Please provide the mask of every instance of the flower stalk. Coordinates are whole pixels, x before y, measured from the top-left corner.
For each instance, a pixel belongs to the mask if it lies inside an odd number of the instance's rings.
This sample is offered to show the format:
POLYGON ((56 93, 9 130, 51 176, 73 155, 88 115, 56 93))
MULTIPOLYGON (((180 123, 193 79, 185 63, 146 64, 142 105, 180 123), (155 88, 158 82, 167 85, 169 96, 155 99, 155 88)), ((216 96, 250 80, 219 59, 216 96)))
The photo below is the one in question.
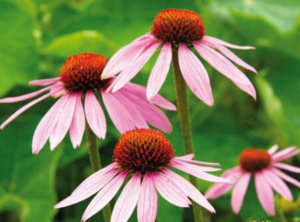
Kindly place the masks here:
MULTIPOLYGON (((172 62, 174 78, 176 91, 177 105, 180 124, 183 141, 184 145, 185 153, 186 154, 194 153, 193 142, 192 137, 191 124, 189 106, 186 84, 181 73, 179 65, 178 56, 178 49, 173 47, 172 52, 172 62)), ((202 208, 196 203, 193 201, 193 206, 194 222, 204 222, 202 208)), ((189 180, 198 190, 198 184, 197 179, 193 176, 189 174, 189 180)))

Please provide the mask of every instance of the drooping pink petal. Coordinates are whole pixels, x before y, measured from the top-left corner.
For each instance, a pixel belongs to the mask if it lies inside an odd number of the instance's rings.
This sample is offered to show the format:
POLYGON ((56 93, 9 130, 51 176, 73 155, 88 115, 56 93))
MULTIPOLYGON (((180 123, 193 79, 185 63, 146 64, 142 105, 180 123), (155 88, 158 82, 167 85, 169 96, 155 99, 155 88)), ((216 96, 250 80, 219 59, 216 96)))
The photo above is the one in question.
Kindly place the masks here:
POLYGON ((125 68, 135 61, 137 57, 139 57, 142 52, 149 44, 153 43, 154 39, 150 36, 147 34, 137 39, 131 43, 122 48, 113 55, 108 62, 103 71, 101 75, 101 79, 106 79, 111 77, 118 73, 125 68))
POLYGON ((221 177, 225 178, 232 182, 234 184, 216 183, 205 193, 205 197, 209 199, 215 199, 227 192, 231 189, 236 182, 243 174, 244 173, 242 169, 239 166, 232 169, 228 170, 223 173, 221 177))
POLYGON ((215 163, 207 162, 199 161, 188 159, 177 157, 175 157, 171 160, 174 160, 179 163, 182 162, 191 163, 203 165, 216 166, 220 166, 220 164, 219 163, 215 163))
POLYGON ((70 126, 73 118, 76 101, 76 96, 72 94, 70 95, 69 95, 64 107, 58 118, 56 125, 53 131, 51 132, 50 137, 50 149, 53 150, 63 139, 67 133, 70 126))
POLYGON ((127 131, 131 130, 135 128, 135 125, 133 120, 127 110, 118 100, 115 95, 115 94, 119 92, 113 93, 105 93, 103 90, 102 94, 102 98, 105 105, 107 111, 112 121, 121 134, 125 133, 127 131))
MULTIPOLYGON (((175 105, 170 102, 163 97, 158 94, 157 93, 150 101, 150 102, 159 106, 165 109, 175 111, 177 110, 175 105)), ((140 85, 131 83, 127 83, 122 89, 126 89, 126 90, 131 92, 142 98, 147 99, 146 94, 146 88, 140 85)))
POLYGON ((137 211, 138 221, 141 222, 154 222, 156 218, 157 212, 158 198, 157 193, 153 179, 151 173, 146 173, 142 183, 137 206, 137 211))
POLYGON ((97 192, 101 189, 121 171, 119 170, 114 170, 117 165, 116 163, 113 163, 102 169, 94 173, 86 179, 73 191, 71 195, 54 206, 55 209, 60 208, 75 204, 91 196, 97 192))
POLYGON ((189 207, 189 203, 190 205, 191 203, 187 197, 187 196, 182 188, 181 188, 167 176, 161 173, 152 173, 155 186, 156 188, 162 197, 172 204, 181 207, 189 207))
POLYGON ((104 114, 99 102, 97 98, 92 91, 87 91, 85 97, 84 108, 87 122, 94 133, 100 138, 105 139, 106 131, 106 122, 104 114))
POLYGON ((41 94, 42 93, 48 90, 51 90, 49 89, 53 86, 48 86, 50 87, 46 87, 40 90, 27 94, 21 96, 13 97, 9 97, 1 99, 0 98, 0 103, 13 103, 26 100, 34 97, 41 94))
POLYGON ((203 39, 212 43, 214 43, 218 44, 231 48, 244 50, 255 49, 255 47, 249 46, 242 46, 234 45, 230 43, 228 43, 224 41, 213 37, 208 36, 204 35, 206 36, 203 36, 203 39))
POLYGON ((300 153, 300 149, 296 149, 298 150, 295 150, 278 158, 276 159, 276 163, 277 161, 281 161, 287 159, 288 159, 297 155, 300 153))
POLYGON ((233 188, 231 200, 231 204, 233 211, 233 212, 237 214, 240 210, 243 203, 244 198, 246 193, 251 176, 251 173, 249 172, 245 172, 240 178, 235 185, 235 187, 233 188))
POLYGON ((126 185, 118 199, 114 207, 111 218, 111 222, 121 222, 128 221, 128 220, 133 212, 138 200, 141 184, 140 185, 141 179, 141 174, 138 172, 136 172, 126 185))
POLYGON ((172 131, 172 127, 170 122, 166 115, 158 108, 137 94, 129 93, 126 89, 122 88, 122 94, 132 101, 132 104, 136 103, 136 108, 147 122, 153 126, 163 131, 168 133, 172 131))
POLYGON ((150 100, 157 94, 164 82, 167 76, 170 67, 172 56, 172 50, 171 43, 165 43, 161 49, 161 51, 152 70, 148 80, 147 87, 147 98, 150 100))
POLYGON ((206 69, 200 61, 194 54, 184 43, 179 43, 178 57, 180 69, 182 73, 182 75, 187 84, 193 93, 200 99, 208 105, 211 106, 213 105, 213 97, 211 89, 210 82, 206 69))
POLYGON ((213 213, 215 213, 215 211, 211 204, 207 201, 207 199, 200 193, 198 189, 195 188, 192 184, 182 177, 177 174, 166 168, 163 168, 162 171, 168 175, 174 182, 184 189, 185 192, 187 196, 188 196, 197 203, 208 210, 209 211, 213 213))
POLYGON ((211 167, 201 166, 195 165, 190 163, 190 161, 185 161, 180 159, 176 159, 174 158, 169 162, 173 163, 172 162, 180 164, 184 166, 187 166, 194 169, 195 170, 197 170, 207 172, 212 172, 219 171, 222 169, 218 168, 211 167))
POLYGON ((83 136, 85 127, 85 118, 84 111, 82 106, 82 102, 81 97, 82 99, 82 93, 80 92, 76 93, 73 93, 74 96, 76 96, 76 101, 74 113, 72 121, 70 126, 69 133, 72 144, 75 149, 78 146, 80 146, 83 136))
POLYGON ((231 184, 232 182, 224 178, 218 177, 204 172, 200 170, 196 170, 195 168, 190 166, 191 165, 184 165, 176 163, 171 163, 170 166, 180 170, 194 176, 199 178, 205 180, 213 182, 227 183, 231 184))
POLYGON ((270 168, 271 171, 284 180, 290 183, 291 183, 299 188, 300 188, 300 182, 284 173, 281 171, 275 168, 270 168))
POLYGON ((295 150, 296 150, 296 147, 292 146, 293 147, 289 147, 276 153, 273 155, 272 156, 273 161, 277 161, 276 162, 283 160, 287 158, 286 156, 288 155, 295 150))
POLYGON ((104 188, 100 190, 100 192, 95 196, 86 209, 82 217, 82 221, 86 221, 87 220, 99 211, 105 206, 109 203, 109 202, 115 195, 118 191, 122 185, 127 175, 127 172, 122 172, 111 180, 110 182, 106 184, 104 188))
POLYGON ((277 144, 275 145, 274 145, 268 149, 268 153, 271 155, 272 155, 276 152, 279 147, 277 144))
POLYGON ((133 78, 142 68, 154 53, 157 49, 162 43, 162 41, 161 40, 157 41, 154 39, 152 44, 149 44, 143 51, 135 61, 133 62, 120 73, 117 77, 114 82, 108 89, 109 90, 107 91, 112 90, 112 92, 115 92, 121 88, 133 78))
POLYGON ((300 168, 298 167, 293 166, 288 164, 282 163, 274 163, 273 166, 276 167, 292 172, 296 173, 300 173, 300 168))
POLYGON ((47 141, 57 122, 59 116, 63 109, 65 104, 67 101, 69 95, 67 94, 63 96, 48 110, 48 111, 41 120, 38 125, 34 133, 32 143, 32 150, 33 154, 37 154, 43 147, 47 141))
POLYGON ((204 42, 214 48, 218 50, 229 59, 242 67, 255 73, 257 73, 257 71, 251 66, 238 57, 238 56, 228 49, 220 44, 214 43, 210 41, 204 40, 201 42, 204 43, 204 42))
MULTIPOLYGON (((122 89, 113 94, 117 100, 118 100, 128 113, 133 122, 134 126, 138 127, 136 128, 141 128, 148 129, 149 127, 145 120, 136 107, 136 103, 133 102, 124 95, 123 96, 122 89)), ((103 93, 105 93, 104 91, 103 93)))
POLYGON ((192 154, 188 154, 183 156, 177 156, 174 158, 178 159, 187 160, 192 160, 194 158, 195 154, 194 153, 190 153, 192 154))
POLYGON ((213 49, 208 46, 204 43, 200 42, 193 42, 193 44, 195 48, 202 58, 204 59, 212 66, 217 70, 228 78, 232 80, 240 89, 244 91, 250 95, 255 99, 256 99, 256 92, 254 87, 251 82, 244 73, 243 73, 236 67, 227 59, 222 55, 213 49))
POLYGON ((52 84, 58 82, 60 79, 60 77, 56 77, 58 78, 53 78, 43 79, 30 81, 29 84, 30 85, 44 86, 52 84))
POLYGON ((264 169, 263 171, 262 169, 262 173, 264 177, 272 188, 285 198, 287 200, 292 201, 293 199, 292 193, 291 192, 287 185, 285 184, 281 178, 274 173, 268 169, 264 169))
POLYGON ((259 171, 255 173, 255 185, 257 194, 259 201, 266 212, 271 216, 275 215, 275 211, 274 196, 272 189, 270 185, 267 181, 262 172, 259 171))

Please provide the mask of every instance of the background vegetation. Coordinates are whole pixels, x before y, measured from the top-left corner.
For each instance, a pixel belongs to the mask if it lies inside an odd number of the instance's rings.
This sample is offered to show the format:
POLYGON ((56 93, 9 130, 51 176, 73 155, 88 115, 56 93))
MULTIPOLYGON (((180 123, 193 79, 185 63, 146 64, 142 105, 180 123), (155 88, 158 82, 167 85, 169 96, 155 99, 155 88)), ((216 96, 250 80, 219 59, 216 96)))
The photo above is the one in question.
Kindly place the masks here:
MULTIPOLYGON (((190 102, 196 159, 221 163, 224 170, 237 165, 239 155, 242 149, 252 147, 266 149, 276 143, 282 148, 292 145, 300 146, 300 9, 299 0, 155 0, 148 1, 125 0, 0 0, 0 97, 21 95, 38 89, 38 87, 27 87, 28 80, 56 77, 63 62, 73 53, 88 52, 100 53, 109 58, 117 50, 148 31, 157 12, 169 8, 189 9, 200 14, 206 26, 206 34, 235 44, 256 46, 256 51, 235 51, 239 56, 257 69, 260 74, 246 73, 255 85, 258 95, 257 101, 238 89, 235 85, 204 62, 210 76, 215 100, 215 104, 212 108, 205 105, 190 92, 190 102)), ((91 173, 88 158, 88 151, 83 140, 83 146, 74 150, 68 137, 51 153, 48 143, 38 155, 31 154, 31 142, 34 130, 39 121, 55 100, 48 99, 29 110, 8 126, 0 134, 0 221, 43 222, 53 221, 62 222, 78 222, 90 199, 76 205, 59 210, 53 210, 54 204, 68 196, 77 185, 91 173)), ((208 216, 212 221, 221 222, 232 221, 273 220, 264 213, 257 199, 252 180, 240 214, 234 216, 230 207, 230 193, 212 202, 217 211, 217 215, 208 216)), ((158 213, 160 221, 191 221, 192 210, 177 208, 160 198, 158 213)), ((100 142, 102 162, 105 166, 111 162, 113 148, 120 135, 109 120, 106 140, 100 142)), ((168 137, 176 150, 176 155, 183 155, 183 150, 177 113, 167 112, 173 125, 173 131, 168 137)), ((160 93, 175 103, 173 77, 170 73, 160 93)), ((2 122, 25 102, 16 104, 0 104, 0 122, 2 122)), ((155 61, 156 54, 133 81, 145 85, 152 66, 155 61)), ((199 189, 203 192, 212 184, 200 181, 199 189)), ((102 215, 99 213, 88 221, 102 221, 102 215)), ((300 190, 291 186, 296 200, 300 190)), ((295 165, 300 165, 299 156, 292 160, 295 165)), ((135 212, 129 221, 137 221, 135 212)), ((299 180, 299 175, 291 175, 299 180)))

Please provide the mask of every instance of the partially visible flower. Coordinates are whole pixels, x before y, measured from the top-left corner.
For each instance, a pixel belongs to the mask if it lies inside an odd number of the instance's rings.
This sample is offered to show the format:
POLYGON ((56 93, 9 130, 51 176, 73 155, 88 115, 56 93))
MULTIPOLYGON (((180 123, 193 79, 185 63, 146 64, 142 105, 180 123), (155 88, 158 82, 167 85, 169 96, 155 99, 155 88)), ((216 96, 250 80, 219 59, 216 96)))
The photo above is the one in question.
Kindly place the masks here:
POLYGON ((296 173, 300 173, 300 168, 284 163, 278 162, 294 156, 300 153, 300 150, 295 147, 289 147, 279 152, 275 153, 278 148, 278 145, 273 145, 268 151, 257 149, 245 149, 240 156, 240 166, 234 168, 229 170, 225 171, 222 177, 230 180, 234 183, 233 185, 215 184, 206 192, 205 197, 209 199, 213 199, 217 198, 233 188, 231 199, 231 205, 234 212, 238 214, 241 208, 248 185, 252 174, 254 175, 256 191, 259 201, 266 212, 270 215, 275 215, 275 210, 273 189, 286 199, 291 201, 293 198, 290 190, 284 181, 284 180, 293 184, 298 187, 300 187, 300 182, 296 180, 279 170, 281 169, 296 173))
POLYGON ((204 180, 223 183, 231 183, 226 179, 211 175, 205 172, 219 171, 218 168, 197 165, 205 165, 216 166, 220 164, 203 162, 192 160, 195 154, 191 154, 180 157, 175 157, 172 146, 164 135, 156 130, 146 129, 138 129, 124 133, 115 147, 113 158, 114 163, 93 174, 84 181, 75 189, 71 195, 56 205, 55 208, 62 208, 79 202, 89 197, 98 192, 83 214, 82 221, 85 221, 102 209, 116 194, 121 187, 127 176, 131 178, 125 186, 116 203, 113 210, 111 220, 113 222, 120 221, 124 222, 128 220, 137 205, 137 214, 139 222, 154 222, 157 214, 157 190, 161 196, 172 204, 181 207, 188 207, 191 205, 190 198, 211 212, 215 212, 214 209, 199 191, 185 179, 172 171, 168 168, 172 167, 204 180))
POLYGON ((161 45, 160 53, 150 75, 147 86, 147 96, 149 100, 157 94, 164 82, 168 73, 172 57, 172 50, 178 52, 178 57, 180 69, 187 84, 197 97, 210 106, 213 105, 213 99, 209 77, 204 66, 191 50, 194 47, 201 57, 205 60, 218 71, 230 79, 242 90, 256 98, 256 92, 252 84, 243 72, 242 72, 233 64, 228 60, 231 60, 245 69, 256 73, 255 69, 243 61, 226 47, 246 50, 254 48, 249 46, 239 46, 228 43, 216 38, 205 35, 204 31, 205 29, 200 16, 196 13, 187 10, 171 9, 160 11, 153 21, 153 26, 150 32, 138 38, 128 45, 119 50, 109 61, 103 72, 102 79, 109 78, 120 72, 116 80, 108 89, 114 92, 121 88, 136 75, 161 45))
POLYGON ((116 128, 122 133, 136 128, 149 128, 147 122, 165 132, 170 132, 172 129, 170 122, 164 113, 158 108, 155 105, 171 110, 177 110, 174 105, 158 95, 150 103, 146 97, 146 89, 142 86, 130 83, 126 84, 121 90, 114 94, 105 92, 107 88, 114 82, 114 78, 101 80, 101 74, 108 60, 102 55, 90 53, 82 53, 68 58, 65 63, 58 78, 35 80, 30 82, 31 85, 48 86, 38 91, 20 96, 0 99, 0 103, 13 103, 29 99, 37 96, 47 91, 51 91, 46 94, 30 102, 18 110, 3 123, 0 127, 2 129, 22 113, 34 105, 49 97, 61 97, 51 108, 42 119, 39 123, 34 134, 32 144, 32 151, 35 155, 41 150, 49 138, 51 151, 64 139, 68 131, 74 148, 80 145, 82 140, 86 121, 94 133, 100 138, 104 139, 106 134, 106 123, 105 116, 97 97, 101 97, 109 115, 116 128))

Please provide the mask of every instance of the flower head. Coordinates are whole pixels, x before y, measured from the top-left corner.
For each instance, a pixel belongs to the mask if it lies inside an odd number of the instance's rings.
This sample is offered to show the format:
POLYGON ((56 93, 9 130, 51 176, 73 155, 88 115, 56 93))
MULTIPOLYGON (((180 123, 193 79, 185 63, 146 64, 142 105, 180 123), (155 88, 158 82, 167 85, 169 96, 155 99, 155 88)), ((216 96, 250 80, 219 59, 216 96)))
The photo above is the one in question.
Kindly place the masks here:
POLYGON ((259 201, 266 212, 270 215, 275 215, 275 210, 273 189, 286 199, 291 201, 293 198, 291 192, 286 184, 284 180, 293 184, 298 187, 300 187, 300 182, 296 180, 279 170, 281 169, 296 173, 300 173, 300 168, 287 164, 278 162, 297 155, 300 151, 293 147, 287 148, 279 152, 275 153, 279 146, 273 145, 268 151, 256 149, 247 149, 242 152, 239 160, 240 166, 236 167, 225 172, 222 177, 230 180, 234 183, 233 185, 215 184, 209 189, 205 195, 206 198, 210 199, 214 199, 222 195, 234 187, 232 192, 231 201, 232 209, 236 214, 240 211, 244 198, 251 176, 254 176, 256 190, 259 201))
POLYGON ((151 99, 157 94, 164 82, 168 73, 172 57, 172 51, 174 56, 178 57, 179 64, 182 75, 187 84, 197 97, 209 105, 213 105, 213 99, 209 77, 202 63, 194 54, 190 48, 195 48, 199 55, 218 71, 230 79, 242 90, 256 98, 256 93, 252 84, 245 74, 236 67, 228 60, 231 60, 247 70, 250 70, 256 73, 255 69, 243 61, 232 52, 225 47, 240 49, 253 49, 253 47, 245 46, 237 46, 209 36, 204 33, 205 28, 200 16, 196 13, 187 10, 171 9, 160 11, 153 21, 153 26, 150 32, 140 37, 118 51, 109 61, 103 72, 102 79, 106 79, 112 77, 120 72, 113 84, 108 87, 108 91, 112 90, 114 92, 121 88, 137 74, 155 52, 159 48, 160 53, 152 70, 147 85, 147 98, 151 99))
POLYGON ((230 183, 228 180, 211 175, 205 172, 211 172, 219 170, 218 168, 208 167, 199 165, 206 165, 215 166, 219 164, 196 161, 192 160, 193 154, 175 158, 172 146, 164 135, 157 131, 149 129, 138 129, 124 133, 115 147, 113 158, 114 162, 105 168, 93 174, 80 184, 69 197, 57 204, 54 208, 59 208, 71 205, 79 202, 89 197, 98 192, 83 214, 82 221, 85 221, 102 209, 115 195, 121 187, 124 181, 127 176, 131 177, 121 193, 113 209, 111 221, 127 221, 133 212, 136 205, 137 205, 138 222, 151 222, 155 221, 157 210, 157 190, 161 196, 172 204, 181 207, 188 207, 191 205, 190 198, 208 210, 214 213, 214 209, 198 190, 191 184, 187 180, 170 170, 171 167, 175 168, 204 180, 223 183, 230 183))
POLYGON ((37 103, 49 97, 61 97, 51 108, 42 119, 38 125, 33 136, 32 149, 33 153, 37 154, 42 148, 49 138, 51 151, 64 139, 68 131, 74 148, 81 144, 82 139, 85 127, 85 120, 95 134, 100 138, 105 138, 106 130, 106 122, 104 114, 98 99, 101 98, 112 121, 118 130, 122 133, 137 128, 149 128, 148 123, 166 132, 171 132, 171 125, 165 114, 159 109, 155 105, 171 110, 176 110, 175 106, 159 95, 154 98, 151 102, 146 99, 146 89, 139 85, 128 83, 120 90, 116 93, 109 93, 105 90, 114 82, 115 78, 101 79, 102 72, 108 60, 102 55, 90 53, 82 53, 68 58, 62 68, 58 78, 35 80, 30 82, 30 85, 47 86, 39 91, 16 97, 6 98, 0 99, 0 103, 13 103, 29 99, 37 96, 47 91, 49 92, 23 106, 5 121, 1 126, 1 130, 9 123, 22 113, 37 103))

